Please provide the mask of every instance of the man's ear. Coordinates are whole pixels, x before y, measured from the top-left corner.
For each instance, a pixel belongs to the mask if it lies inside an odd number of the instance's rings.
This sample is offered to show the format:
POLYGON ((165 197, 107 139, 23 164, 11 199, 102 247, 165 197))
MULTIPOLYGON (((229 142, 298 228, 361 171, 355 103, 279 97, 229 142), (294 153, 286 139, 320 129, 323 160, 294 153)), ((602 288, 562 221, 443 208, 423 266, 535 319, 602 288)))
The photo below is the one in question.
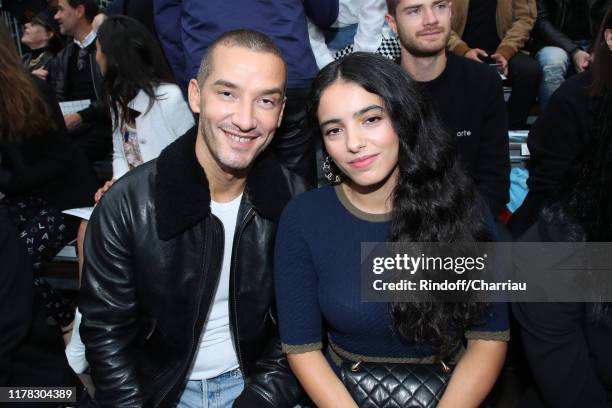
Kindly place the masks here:
POLYGON ((607 44, 609 49, 612 51, 612 29, 605 29, 604 32, 604 40, 607 44))
POLYGON ((85 15, 85 6, 81 4, 82 5, 78 5, 75 9, 75 12, 76 16, 80 19, 84 17, 85 15))
POLYGON ((283 97, 283 100, 279 116, 277 124, 277 128, 279 128, 282 122, 284 111, 286 104, 286 97, 283 97))
POLYGON ((191 79, 188 85, 188 99, 189 105, 191 109, 194 113, 200 113, 200 103, 201 99, 200 88, 198 83, 196 79, 191 79))
POLYGON ((388 13, 385 15, 385 19, 387 23, 392 30, 396 35, 398 34, 397 29, 397 27, 395 19, 390 13, 388 13))

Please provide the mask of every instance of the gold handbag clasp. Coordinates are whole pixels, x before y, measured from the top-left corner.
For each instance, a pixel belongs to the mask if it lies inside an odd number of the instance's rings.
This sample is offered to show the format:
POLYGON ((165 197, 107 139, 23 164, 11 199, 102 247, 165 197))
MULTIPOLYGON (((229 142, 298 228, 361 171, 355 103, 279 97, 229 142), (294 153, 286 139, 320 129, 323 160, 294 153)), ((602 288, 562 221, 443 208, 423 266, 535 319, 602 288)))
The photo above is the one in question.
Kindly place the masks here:
POLYGON ((359 361, 351 365, 350 369, 354 372, 358 371, 360 366, 361 366, 362 362, 363 361, 359 361))

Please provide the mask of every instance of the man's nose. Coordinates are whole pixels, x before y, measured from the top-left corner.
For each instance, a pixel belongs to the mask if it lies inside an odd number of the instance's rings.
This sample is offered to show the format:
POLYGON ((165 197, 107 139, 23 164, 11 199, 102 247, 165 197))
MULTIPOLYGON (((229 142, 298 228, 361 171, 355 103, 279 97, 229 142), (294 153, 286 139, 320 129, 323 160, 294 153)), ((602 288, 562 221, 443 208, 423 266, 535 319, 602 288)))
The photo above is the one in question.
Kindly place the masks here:
POLYGON ((256 127, 256 122, 254 114, 254 107, 250 101, 242 101, 238 106, 232 117, 232 121, 234 125, 238 127, 242 132, 248 132, 256 127))

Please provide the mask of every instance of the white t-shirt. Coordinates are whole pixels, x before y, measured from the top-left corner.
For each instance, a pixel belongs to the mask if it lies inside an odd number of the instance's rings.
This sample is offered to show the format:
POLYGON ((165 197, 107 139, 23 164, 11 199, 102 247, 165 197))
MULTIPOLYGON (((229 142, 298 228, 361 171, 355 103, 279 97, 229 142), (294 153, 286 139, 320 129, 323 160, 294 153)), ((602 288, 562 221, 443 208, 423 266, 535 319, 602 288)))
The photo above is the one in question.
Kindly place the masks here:
POLYGON ((191 380, 200 380, 212 378, 239 367, 239 363, 232 338, 229 319, 229 295, 230 269, 234 236, 242 194, 232 201, 225 203, 211 202, 211 211, 223 224, 225 236, 222 267, 218 285, 215 293, 213 302, 200 339, 200 344, 191 371, 187 377, 191 380))

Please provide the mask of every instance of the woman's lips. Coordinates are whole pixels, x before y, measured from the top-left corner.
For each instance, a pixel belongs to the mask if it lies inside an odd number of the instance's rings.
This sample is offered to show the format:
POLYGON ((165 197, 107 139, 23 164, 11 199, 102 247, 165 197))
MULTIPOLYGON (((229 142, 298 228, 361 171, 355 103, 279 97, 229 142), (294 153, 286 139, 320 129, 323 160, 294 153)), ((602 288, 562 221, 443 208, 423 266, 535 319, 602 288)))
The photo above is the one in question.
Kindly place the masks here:
POLYGON ((375 161, 378 156, 378 154, 373 154, 371 155, 367 155, 351 161, 348 163, 353 167, 358 169, 362 169, 367 167, 375 161))

